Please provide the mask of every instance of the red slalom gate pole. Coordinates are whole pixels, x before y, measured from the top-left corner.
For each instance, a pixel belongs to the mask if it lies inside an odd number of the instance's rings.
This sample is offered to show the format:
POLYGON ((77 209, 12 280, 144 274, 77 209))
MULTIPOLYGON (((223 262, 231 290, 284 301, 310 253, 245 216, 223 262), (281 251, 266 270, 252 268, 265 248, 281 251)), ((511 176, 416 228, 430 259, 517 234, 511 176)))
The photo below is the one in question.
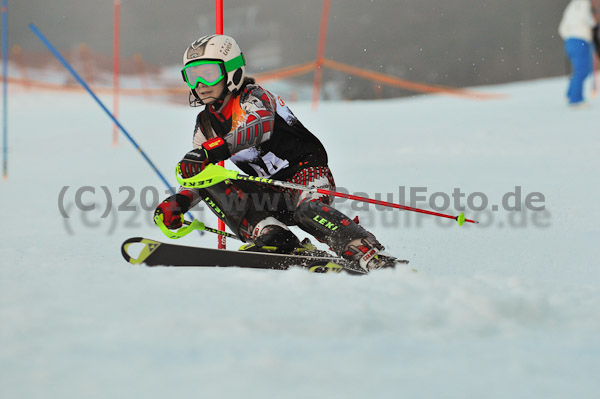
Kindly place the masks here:
MULTIPOLYGON (((216 0, 216 33, 223 35, 223 0, 216 0)), ((217 236, 218 242, 218 249, 226 249, 226 236, 222 235, 217 236)), ((225 232, 225 223, 220 218, 218 221, 218 229, 225 232)), ((224 161, 219 162, 219 166, 224 166, 225 165, 224 161)))
POLYGON ((218 34, 222 35, 223 33, 223 0, 216 0, 216 34, 218 34))

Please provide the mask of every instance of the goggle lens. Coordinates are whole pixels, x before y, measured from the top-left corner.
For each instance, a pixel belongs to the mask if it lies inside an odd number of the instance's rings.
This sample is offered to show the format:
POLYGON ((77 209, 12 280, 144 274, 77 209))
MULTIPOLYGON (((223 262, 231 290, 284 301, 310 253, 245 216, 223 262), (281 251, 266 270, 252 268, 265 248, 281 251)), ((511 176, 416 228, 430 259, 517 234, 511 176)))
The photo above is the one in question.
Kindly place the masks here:
POLYGON ((188 64, 182 71, 184 79, 191 90, 194 89, 201 83, 207 86, 213 86, 220 82, 225 76, 221 67, 221 63, 213 61, 199 61, 188 64))

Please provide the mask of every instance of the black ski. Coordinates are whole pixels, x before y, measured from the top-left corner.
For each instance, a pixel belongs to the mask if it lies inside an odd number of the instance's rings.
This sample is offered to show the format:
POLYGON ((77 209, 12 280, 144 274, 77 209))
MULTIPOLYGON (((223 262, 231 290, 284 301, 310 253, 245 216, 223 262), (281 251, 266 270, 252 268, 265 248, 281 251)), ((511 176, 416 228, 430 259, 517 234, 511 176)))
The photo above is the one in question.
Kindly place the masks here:
MULTIPOLYGON (((317 256, 276 254, 241 251, 222 250, 198 247, 193 247, 164 243, 146 238, 137 237, 128 239, 122 244, 121 251, 125 260, 132 264, 144 264, 149 266, 200 267, 234 267, 285 270, 293 266, 307 268, 312 272, 320 273, 345 271, 352 274, 365 274, 365 271, 343 259, 323 253, 317 256), (129 246, 136 243, 144 245, 136 259, 128 253, 129 246)), ((399 261, 399 263, 408 263, 408 261, 399 261)))

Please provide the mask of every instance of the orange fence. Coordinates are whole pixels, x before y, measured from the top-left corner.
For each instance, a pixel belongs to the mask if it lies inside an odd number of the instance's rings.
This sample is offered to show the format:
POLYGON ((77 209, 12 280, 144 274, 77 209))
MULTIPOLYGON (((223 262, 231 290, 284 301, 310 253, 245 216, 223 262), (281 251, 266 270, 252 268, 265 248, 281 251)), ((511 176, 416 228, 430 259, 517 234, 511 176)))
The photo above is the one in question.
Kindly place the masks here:
POLYGON ((505 97, 504 95, 492 94, 487 94, 465 89, 454 88, 446 86, 426 84, 401 79, 394 76, 375 72, 363 69, 326 59, 323 59, 323 65, 332 69, 344 72, 350 75, 359 77, 389 86, 396 87, 416 92, 427 93, 440 94, 456 96, 482 100, 489 99, 495 99, 505 97))
MULTIPOLYGON (((399 88, 414 92, 421 93, 455 96, 475 100, 499 99, 506 96, 502 95, 439 85, 428 84, 401 79, 395 76, 360 68, 328 59, 322 59, 321 67, 345 73, 351 76, 362 78, 386 86, 399 88)), ((14 46, 11 52, 11 58, 18 67, 20 78, 8 77, 8 83, 26 88, 35 87, 36 90, 79 91, 83 90, 76 82, 54 83, 30 78, 32 69, 26 65, 34 65, 38 68, 55 68, 52 55, 27 53, 18 46, 14 46)), ((188 93, 187 87, 182 84, 177 86, 149 87, 149 76, 155 76, 157 80, 161 69, 144 62, 142 55, 138 53, 129 59, 122 59, 121 74, 138 76, 141 88, 119 88, 119 94, 133 96, 143 96, 147 98, 154 96, 167 96, 184 95, 188 93)), ((100 85, 97 75, 98 70, 108 73, 112 65, 112 57, 92 53, 86 45, 82 43, 76 51, 66 52, 64 56, 68 59, 77 61, 76 65, 83 70, 83 76, 98 94, 113 94, 113 87, 100 85)), ((288 79, 315 72, 318 67, 317 60, 257 74, 252 75, 260 82, 288 79)))

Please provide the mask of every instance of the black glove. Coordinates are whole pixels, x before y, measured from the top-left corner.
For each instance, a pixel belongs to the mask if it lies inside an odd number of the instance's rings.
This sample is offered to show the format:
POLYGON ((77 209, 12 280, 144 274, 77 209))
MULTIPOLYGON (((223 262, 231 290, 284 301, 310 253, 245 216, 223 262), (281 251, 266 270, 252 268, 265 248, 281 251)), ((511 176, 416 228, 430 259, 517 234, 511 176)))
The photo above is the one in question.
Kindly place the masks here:
POLYGON ((181 176, 185 178, 189 178, 194 176, 201 172, 208 163, 216 163, 224 160, 230 158, 230 153, 226 143, 222 138, 218 137, 205 142, 201 147, 188 152, 180 162, 178 166, 181 176))
POLYGON ((194 176, 201 172, 204 168, 209 162, 206 155, 206 151, 202 148, 197 148, 187 153, 182 160, 178 163, 178 169, 180 173, 183 178, 189 178, 194 176))

